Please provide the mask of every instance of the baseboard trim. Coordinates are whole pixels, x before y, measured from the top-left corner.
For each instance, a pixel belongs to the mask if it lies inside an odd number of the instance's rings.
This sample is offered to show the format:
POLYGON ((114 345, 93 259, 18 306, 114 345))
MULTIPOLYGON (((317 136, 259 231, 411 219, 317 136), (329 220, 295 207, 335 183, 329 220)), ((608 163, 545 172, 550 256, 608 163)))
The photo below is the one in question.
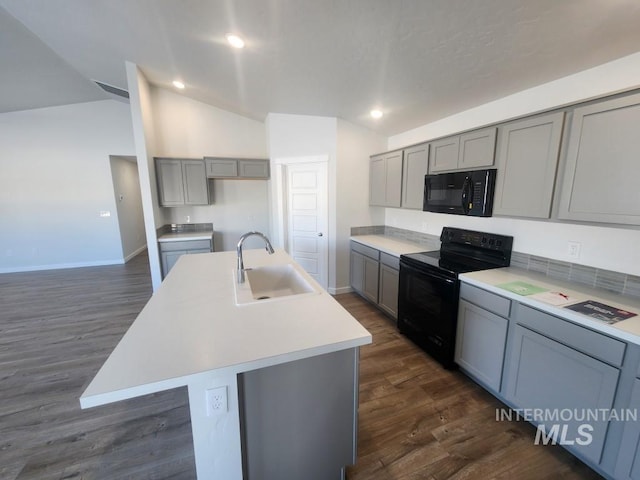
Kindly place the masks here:
POLYGON ((145 243, 144 245, 140 247, 124 258, 124 263, 126 263, 147 249, 147 245, 145 243))
POLYGON ((345 287, 331 288, 328 288, 328 292, 332 295, 335 295, 347 293, 350 293, 354 290, 349 286, 345 287))
POLYGON ((0 268, 0 274, 5 273, 14 273, 49 270, 64 269, 88 267, 115 265, 120 265, 125 263, 124 259, 112 259, 114 260, 109 260, 86 262, 79 262, 59 264, 40 265, 20 267, 0 268))

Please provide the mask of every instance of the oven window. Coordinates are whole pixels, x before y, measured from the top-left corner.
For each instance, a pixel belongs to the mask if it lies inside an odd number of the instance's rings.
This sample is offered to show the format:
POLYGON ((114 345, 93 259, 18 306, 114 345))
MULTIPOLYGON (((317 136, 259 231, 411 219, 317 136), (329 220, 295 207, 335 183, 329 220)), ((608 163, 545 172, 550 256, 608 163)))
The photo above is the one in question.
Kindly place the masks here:
POLYGON ((412 274, 407 277, 406 299, 411 306, 411 310, 417 310, 430 316, 439 318, 446 308, 446 304, 449 296, 443 290, 446 286, 425 276, 412 274))

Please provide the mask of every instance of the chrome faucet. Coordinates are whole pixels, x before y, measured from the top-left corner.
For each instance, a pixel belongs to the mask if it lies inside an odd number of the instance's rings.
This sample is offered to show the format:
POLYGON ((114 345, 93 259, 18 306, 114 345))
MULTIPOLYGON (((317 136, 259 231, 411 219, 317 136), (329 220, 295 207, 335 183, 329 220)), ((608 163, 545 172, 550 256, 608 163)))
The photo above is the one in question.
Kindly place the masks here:
POLYGON ((255 231, 251 231, 242 235, 237 245, 237 273, 238 283, 241 284, 245 282, 245 270, 244 266, 243 259, 242 247, 244 242, 248 237, 253 236, 258 236, 262 238, 265 243, 265 249, 269 254, 273 254, 274 250, 269 239, 263 233, 255 231))

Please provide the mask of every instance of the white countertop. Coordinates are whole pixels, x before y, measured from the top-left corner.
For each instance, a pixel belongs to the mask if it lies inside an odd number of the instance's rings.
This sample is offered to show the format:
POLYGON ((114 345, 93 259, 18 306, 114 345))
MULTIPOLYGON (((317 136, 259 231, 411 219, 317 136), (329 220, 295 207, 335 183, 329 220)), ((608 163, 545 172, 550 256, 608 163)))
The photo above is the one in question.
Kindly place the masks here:
POLYGON ((513 267, 509 267, 462 274, 459 277, 461 281, 487 290, 554 315, 559 316, 572 322, 636 344, 640 344, 640 300, 628 296, 624 296, 566 281, 556 279, 537 273, 513 267), (611 324, 590 317, 563 307, 586 301, 591 300, 636 313, 634 317, 611 324), (563 293, 569 297, 569 302, 562 306, 558 306, 527 296, 520 295, 496 286, 515 281, 521 281, 553 291, 563 293))
POLYGON ((291 263, 319 293, 241 306, 235 305, 233 272, 236 265, 236 252, 208 253, 182 256, 144 308, 80 398, 81 406, 85 408, 186 385, 191 376, 213 371, 223 374, 238 373, 372 343, 372 338, 368 331, 325 291, 281 249, 271 256, 263 249, 244 251, 245 267, 291 263))
POLYGON ((426 247, 418 244, 400 240, 395 238, 383 235, 358 235, 349 237, 351 240, 376 249, 393 256, 398 257, 403 254, 422 252, 430 249, 426 247))
POLYGON ((213 231, 203 231, 199 232, 174 232, 166 233, 158 237, 158 242, 162 243, 171 242, 181 241, 200 240, 212 240, 213 235, 213 231))

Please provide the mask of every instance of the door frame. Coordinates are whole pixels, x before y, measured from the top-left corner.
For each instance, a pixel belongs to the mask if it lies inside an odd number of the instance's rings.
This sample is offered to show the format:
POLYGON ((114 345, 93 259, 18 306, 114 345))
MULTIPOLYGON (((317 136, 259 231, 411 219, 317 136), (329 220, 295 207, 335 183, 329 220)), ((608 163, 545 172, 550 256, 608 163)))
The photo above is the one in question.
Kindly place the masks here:
POLYGON ((329 290, 329 280, 331 277, 331 264, 330 260, 331 256, 332 232, 333 234, 329 194, 330 189, 329 184, 329 155, 312 155, 314 156, 285 157, 272 159, 272 208, 273 214, 271 215, 272 225, 271 231, 273 243, 288 251, 289 241, 288 234, 287 183, 287 166, 292 165, 298 165, 308 163, 322 163, 326 164, 327 172, 327 190, 326 194, 327 202, 327 213, 326 232, 327 240, 326 273, 327 285, 322 285, 325 290, 329 290))

